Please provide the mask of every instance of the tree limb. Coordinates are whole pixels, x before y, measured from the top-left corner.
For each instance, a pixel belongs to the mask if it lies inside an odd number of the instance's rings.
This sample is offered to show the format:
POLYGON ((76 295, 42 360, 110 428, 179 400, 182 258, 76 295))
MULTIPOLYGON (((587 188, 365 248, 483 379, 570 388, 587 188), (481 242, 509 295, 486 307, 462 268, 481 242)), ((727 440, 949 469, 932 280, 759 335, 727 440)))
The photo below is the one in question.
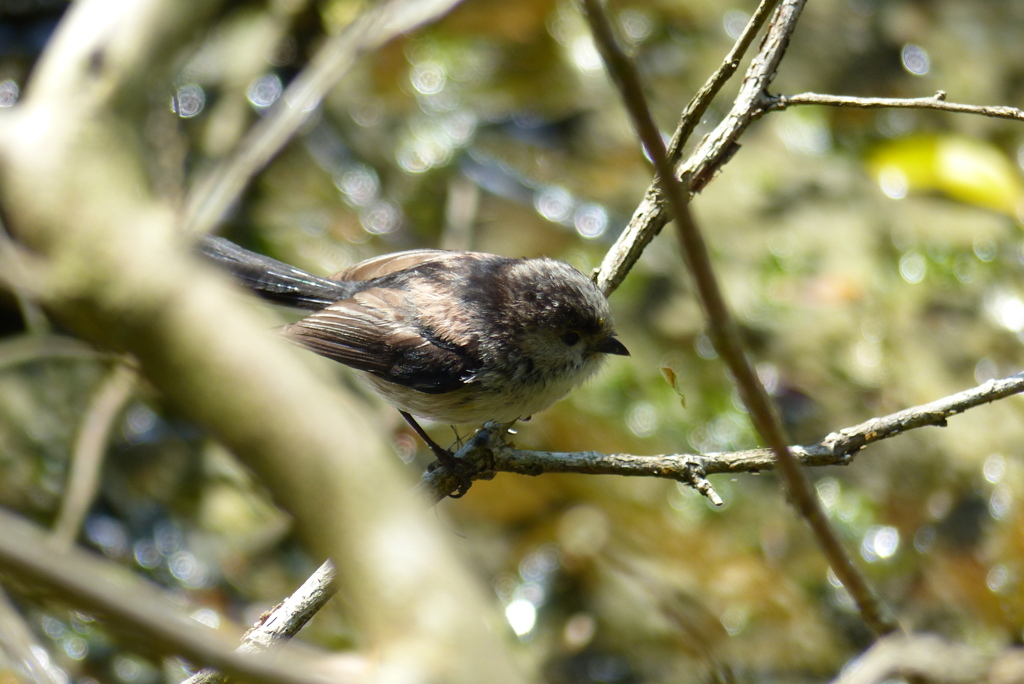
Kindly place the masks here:
MULTIPOLYGON (((651 455, 607 454, 594 451, 572 452, 553 452, 516 449, 508 444, 498 426, 489 426, 477 433, 454 456, 468 465, 473 479, 490 479, 500 472, 535 476, 545 473, 599 474, 666 478, 692 485, 692 478, 718 474, 754 473, 775 469, 775 460, 770 448, 700 454, 683 453, 651 455)), ((833 432, 814 444, 789 447, 803 466, 848 465, 856 454, 868 445, 926 426, 945 427, 949 418, 971 409, 1024 392, 1024 372, 1001 379, 990 380, 976 387, 921 405, 909 408, 833 432)), ((418 486, 431 501, 440 501, 458 486, 459 480, 442 467, 424 474, 418 486)))
MULTIPOLYGON (((654 167, 659 185, 674 216, 680 244, 708 324, 708 333, 716 350, 730 370, 741 398, 758 433, 773 452, 790 500, 808 523, 833 571, 853 598, 864 621, 877 636, 899 630, 897 623, 843 545, 831 524, 797 459, 789 450, 787 438, 765 388, 746 355, 737 327, 720 288, 704 238, 689 210, 689 190, 702 185, 727 157, 708 154, 698 156, 703 145, 693 154, 698 163, 682 172, 683 181, 676 178, 667 151, 651 115, 635 66, 617 46, 599 0, 580 0, 594 37, 613 81, 620 90, 621 96, 644 148, 654 167)), ((759 53, 754 58, 729 118, 750 123, 757 115, 757 103, 763 98, 780 64, 806 0, 783 0, 775 13, 759 53)), ((734 140, 726 138, 721 141, 721 155, 730 154, 734 140)))
MULTIPOLYGON (((668 220, 663 210, 664 198, 657 182, 653 182, 646 192, 643 199, 626 227, 606 253, 594 277, 598 286, 606 296, 611 294, 623 281, 650 242, 661 230, 668 220)), ((716 95, 737 70, 741 59, 777 4, 779 0, 762 0, 732 48, 719 67, 698 91, 684 110, 668 146, 669 159, 674 164, 678 163, 687 142, 716 95)))
POLYGON ((939 90, 931 97, 911 98, 880 98, 843 96, 812 93, 804 93, 793 95, 771 95, 763 104, 764 111, 777 111, 800 105, 813 105, 858 108, 897 108, 928 109, 958 113, 972 114, 995 118, 1024 121, 1024 110, 1007 106, 985 106, 951 102, 946 101, 947 92, 939 90))
MULTIPOLYGON (((336 571, 332 562, 328 560, 323 563, 300 587, 269 612, 260 617, 259 622, 245 634, 237 651, 241 653, 262 653, 274 648, 294 636, 315 614, 321 610, 335 593, 334 583, 336 571)), ((187 679, 183 684, 221 684, 227 681, 225 674, 211 668, 207 668, 187 679)))
POLYGON ((497 634, 503 623, 481 583, 453 553, 442 533, 425 520, 420 505, 409 498, 403 472, 368 412, 315 369, 317 360, 304 357, 273 335, 268 317, 239 304, 226 279, 202 268, 178 238, 176 209, 153 195, 146 162, 145 114, 156 83, 169 86, 172 69, 191 37, 202 34, 217 3, 174 0, 130 0, 112 5, 101 0, 82 0, 69 8, 19 104, 0 113, 0 198, 11 235, 45 261, 48 280, 38 294, 46 309, 79 334, 102 346, 133 354, 143 374, 174 409, 204 425, 253 470, 283 508, 295 517, 297 530, 316 556, 338 560, 338 586, 350 606, 352 619, 380 663, 425 680, 478 681, 481 671, 490 671, 492 682, 518 682, 519 674, 497 634))

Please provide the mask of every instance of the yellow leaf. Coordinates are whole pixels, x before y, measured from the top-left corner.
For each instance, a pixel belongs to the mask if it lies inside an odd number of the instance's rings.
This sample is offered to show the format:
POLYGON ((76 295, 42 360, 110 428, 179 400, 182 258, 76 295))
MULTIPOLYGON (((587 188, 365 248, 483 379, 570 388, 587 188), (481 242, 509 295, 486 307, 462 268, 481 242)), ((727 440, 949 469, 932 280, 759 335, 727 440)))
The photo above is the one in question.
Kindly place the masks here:
POLYGON ((1016 216, 1024 189, 1019 171, 999 148, 985 141, 958 135, 925 135, 921 134, 890 141, 877 146, 868 156, 867 165, 886 194, 895 198, 901 198, 909 192, 939 192, 952 199, 1011 215, 1016 216))

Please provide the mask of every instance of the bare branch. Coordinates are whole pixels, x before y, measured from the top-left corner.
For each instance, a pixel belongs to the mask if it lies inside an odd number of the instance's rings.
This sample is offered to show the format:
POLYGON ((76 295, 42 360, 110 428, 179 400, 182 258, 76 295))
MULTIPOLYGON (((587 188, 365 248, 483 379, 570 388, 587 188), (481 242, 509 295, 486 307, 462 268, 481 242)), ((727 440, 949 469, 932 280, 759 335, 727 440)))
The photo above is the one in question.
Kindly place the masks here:
POLYGON ((19 364, 51 359, 75 359, 93 361, 115 360, 117 357, 109 353, 100 352, 79 339, 67 336, 53 335, 26 334, 0 340, 0 369, 5 369, 19 364))
MULTIPOLYGON (((607 296, 617 289, 649 243, 661 230, 668 221, 661 208, 663 197, 656 181, 648 188, 643 200, 628 225, 609 249, 595 275, 596 284, 607 296)), ((684 110, 668 147, 669 159, 673 164, 677 163, 688 140, 716 95, 738 68, 739 62, 776 5, 779 0, 762 0, 734 45, 719 67, 698 91, 684 110)))
MULTIPOLYGON (((323 563, 298 589, 268 613, 263 615, 255 626, 246 633, 238 649, 239 653, 262 653, 293 637, 327 602, 335 594, 334 581, 336 572, 333 563, 328 560, 323 563)), ((221 684, 227 680, 223 674, 213 669, 205 669, 186 680, 183 684, 221 684)))
MULTIPOLYGON (((598 0, 581 0, 593 34, 611 77, 620 90, 622 98, 644 147, 654 166, 658 182, 676 220, 677 233, 708 324, 708 331, 714 346, 729 368, 755 428, 772 450, 790 498, 802 516, 807 520, 834 572, 853 598, 866 624, 878 635, 898 630, 898 626, 843 546, 797 460, 789 450, 786 437, 766 391, 744 351, 737 328, 720 289, 705 241, 688 209, 688 189, 701 184, 726 156, 703 155, 696 166, 683 172, 683 182, 676 179, 664 144, 654 123, 634 66, 616 45, 609 25, 598 0)), ((731 114, 738 122, 733 131, 743 130, 739 123, 752 121, 756 114, 756 105, 764 95, 778 68, 803 7, 804 0, 784 0, 776 11, 760 52, 754 59, 731 114)), ((721 155, 729 154, 734 139, 722 138, 721 155)))
POLYGON ((698 91, 682 113, 680 121, 668 147, 669 160, 673 163, 677 163, 681 157, 682 149, 716 95, 737 70, 740 60, 780 0, 762 0, 734 45, 719 67, 698 91))
MULTIPOLYGON (((749 66, 738 94, 729 112, 677 169, 675 174, 688 194, 699 192, 736 151, 738 139, 752 123, 765 113, 765 106, 769 97, 767 89, 773 78, 788 44, 789 32, 777 30, 766 35, 759 51, 749 66)), ((597 285, 607 294, 614 290, 639 258, 644 248, 671 218, 656 181, 649 188, 626 228, 606 255, 596 277, 597 285)), ((755 14, 751 22, 760 15, 755 14)))
MULTIPOLYGON (((608 454, 593 451, 575 452, 551 452, 515 449, 505 442, 500 426, 491 426, 477 433, 455 456, 466 464, 474 479, 491 479, 499 471, 533 476, 548 473, 600 474, 668 478, 696 487, 695 482, 708 475, 760 472, 775 469, 775 459, 770 449, 756 449, 733 452, 694 454, 681 453, 652 455, 608 454)), ((803 466, 848 465, 855 454, 868 445, 919 428, 929 426, 945 427, 949 418, 970 409, 1024 392, 1024 372, 1006 378, 988 381, 978 386, 929 403, 906 409, 833 432, 815 444, 789 447, 803 466)), ((459 485, 460 481, 441 467, 424 475, 418 487, 434 502, 441 500, 459 485)))
POLYGON ((946 92, 941 90, 931 97, 913 98, 881 98, 842 96, 811 93, 805 93, 794 95, 771 95, 764 105, 765 111, 783 110, 796 105, 814 105, 859 108, 901 108, 924 109, 979 115, 994 118, 1024 121, 1024 110, 1007 106, 985 106, 948 102, 946 92))

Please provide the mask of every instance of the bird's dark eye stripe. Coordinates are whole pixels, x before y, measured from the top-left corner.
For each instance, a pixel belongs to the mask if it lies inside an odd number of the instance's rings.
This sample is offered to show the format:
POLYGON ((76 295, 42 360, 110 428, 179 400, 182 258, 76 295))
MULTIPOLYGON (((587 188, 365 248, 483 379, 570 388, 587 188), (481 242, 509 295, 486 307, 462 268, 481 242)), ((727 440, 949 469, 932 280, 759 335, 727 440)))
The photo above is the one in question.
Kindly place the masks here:
POLYGON ((561 339, 565 344, 569 346, 573 346, 579 342, 581 338, 580 332, 576 331, 571 331, 562 335, 561 339))

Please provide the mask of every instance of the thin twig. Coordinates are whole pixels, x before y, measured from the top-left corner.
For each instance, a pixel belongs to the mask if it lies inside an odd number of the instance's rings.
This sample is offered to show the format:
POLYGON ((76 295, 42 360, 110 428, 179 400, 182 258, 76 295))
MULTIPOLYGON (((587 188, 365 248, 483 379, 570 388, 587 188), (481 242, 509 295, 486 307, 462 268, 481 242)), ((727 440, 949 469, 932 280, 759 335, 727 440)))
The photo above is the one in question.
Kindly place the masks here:
MULTIPOLYGON (((729 112, 676 169, 675 174, 687 195, 700 191, 729 160, 738 148, 738 140, 750 125, 765 113, 769 98, 767 89, 775 75, 788 42, 789 33, 782 31, 769 31, 747 70, 738 93, 729 112)), ((671 218, 667 205, 657 189, 658 183, 654 183, 640 203, 623 234, 609 252, 595 277, 599 287, 607 294, 623 279, 642 251, 641 242, 644 246, 658 233, 671 218), (632 247, 634 241, 639 247, 632 247)))
MULTIPOLYGON (((533 475, 552 473, 599 474, 666 478, 692 485, 694 478, 718 474, 754 473, 774 469, 776 464, 772 451, 763 449, 697 454, 680 453, 651 455, 609 454, 592 451, 574 452, 551 452, 515 449, 504 442, 502 430, 485 429, 476 434, 455 456, 472 474, 473 479, 489 479, 499 472, 533 475)), ((803 466, 848 465, 859 451, 871 444, 926 426, 944 427, 950 417, 974 408, 1024 392, 1024 372, 1002 379, 990 380, 978 386, 929 403, 909 408, 833 432, 815 444, 789 447, 803 466)), ((419 488, 434 502, 442 499, 461 482, 441 467, 423 475, 419 488)))
POLYGON ((2 219, 0 219, 0 286, 9 289, 15 299, 22 317, 26 330, 36 335, 43 335, 49 333, 51 328, 49 322, 35 298, 31 296, 33 289, 38 289, 45 281, 45 269, 38 261, 33 259, 28 251, 19 246, 8 233, 2 219))
POLYGON ((57 543, 68 546, 74 543, 98 489, 104 453, 116 421, 133 395, 138 379, 135 369, 128 364, 118 363, 111 371, 94 397, 78 430, 70 461, 70 467, 61 508, 54 526, 54 538, 57 543))
POLYGON ((679 162, 684 147, 716 95, 738 69, 740 60, 780 0, 762 0, 732 48, 719 67, 697 92, 682 113, 679 123, 668 146, 668 158, 674 164, 679 162))
MULTIPOLYGON (((668 221, 662 210, 663 200, 658 184, 654 181, 648 189, 643 200, 627 226, 607 252, 595 275, 595 281, 606 297, 618 287, 635 264, 648 244, 661 230, 668 221)), ((776 5, 779 0, 762 0, 734 45, 719 67, 698 91, 684 110, 669 144, 668 155, 672 164, 678 163, 685 145, 716 95, 738 68, 739 62, 776 5)))
MULTIPOLYGON (((266 651, 293 637, 327 602, 335 593, 334 580, 336 572, 333 563, 329 560, 323 563, 301 586, 268 613, 263 615, 255 626, 246 633, 237 651, 241 653, 258 653, 266 651)), ((221 684, 228 680, 223 674, 211 668, 207 668, 197 673, 183 682, 183 684, 221 684)))
POLYGON ((972 114, 995 118, 1024 121, 1024 110, 1007 106, 985 106, 951 102, 946 100, 947 92, 939 90, 934 96, 917 98, 881 98, 842 96, 813 93, 804 93, 793 95, 772 95, 764 104, 765 111, 783 110, 795 105, 812 105, 861 108, 899 108, 928 109, 958 113, 972 114))
MULTIPOLYGON (((715 169, 712 158, 702 158, 689 170, 683 172, 685 183, 676 179, 665 146, 651 115, 635 66, 617 46, 599 0, 580 0, 611 78, 618 88, 639 137, 655 169, 658 182, 676 219, 677 233, 708 323, 711 340, 733 375, 738 391, 756 429, 774 453, 789 496, 799 512, 808 522, 833 571, 853 598, 866 624, 878 635, 894 632, 898 627, 840 541, 796 458, 789 450, 787 440, 767 393, 745 353, 738 330, 719 287, 706 244, 688 209, 688 189, 706 181, 704 174, 715 169)), ((762 98, 777 71, 804 4, 804 0, 785 0, 776 11, 760 51, 753 62, 736 101, 754 104, 762 98)), ((742 111, 732 110, 738 120, 752 120, 755 111, 752 106, 742 111)), ((722 155, 730 153, 731 144, 721 148, 722 155)))

